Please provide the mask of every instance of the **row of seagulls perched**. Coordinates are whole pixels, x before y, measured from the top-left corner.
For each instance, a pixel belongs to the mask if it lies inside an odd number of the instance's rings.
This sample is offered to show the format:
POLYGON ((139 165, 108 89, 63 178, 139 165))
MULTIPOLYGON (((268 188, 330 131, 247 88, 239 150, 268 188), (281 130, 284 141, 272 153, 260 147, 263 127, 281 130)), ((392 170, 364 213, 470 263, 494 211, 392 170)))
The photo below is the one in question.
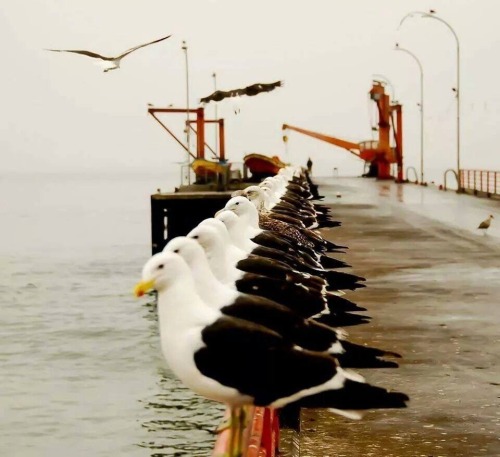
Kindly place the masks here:
POLYGON ((363 410, 406 407, 408 396, 369 384, 351 368, 398 367, 397 363, 383 357, 401 357, 395 353, 361 345, 348 341, 346 332, 338 327, 366 322, 367 318, 351 312, 365 310, 345 298, 342 291, 363 287, 364 278, 332 270, 326 266, 329 258, 339 269, 348 265, 326 255, 346 248, 323 239, 314 228, 339 225, 330 218, 327 206, 312 202, 308 184, 299 168, 288 167, 273 179, 248 188, 228 201, 225 207, 212 218, 206 219, 185 236, 172 239, 162 251, 146 262, 134 293, 139 297, 152 289, 156 290, 162 350, 168 365, 184 384, 200 395, 228 405, 234 424, 242 407, 250 405, 278 408, 289 406, 322 407, 349 418, 360 418, 363 410), (289 216, 294 222, 274 217, 279 214, 289 216), (291 212, 288 204, 297 210, 291 212))

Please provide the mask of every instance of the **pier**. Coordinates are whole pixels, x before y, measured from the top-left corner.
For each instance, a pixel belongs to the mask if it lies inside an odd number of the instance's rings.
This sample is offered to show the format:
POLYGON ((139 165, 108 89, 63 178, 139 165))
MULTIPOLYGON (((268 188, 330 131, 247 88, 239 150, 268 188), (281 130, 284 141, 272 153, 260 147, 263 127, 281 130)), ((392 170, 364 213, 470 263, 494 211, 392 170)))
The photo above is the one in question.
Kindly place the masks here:
POLYGON ((151 195, 151 223, 152 255, 162 250, 167 241, 177 236, 183 236, 204 219, 212 217, 216 211, 220 210, 230 198, 232 191, 193 191, 189 192, 175 192, 159 193, 151 195))
POLYGON ((500 295, 500 224, 493 224, 486 235, 475 228, 485 217, 498 211, 499 202, 435 188, 358 178, 317 178, 316 182, 335 216, 343 222, 342 227, 321 230, 324 237, 350 247, 343 259, 353 266, 353 273, 367 277, 367 288, 345 295, 366 308, 373 319, 369 324, 349 328, 349 335, 356 341, 403 353, 399 369, 359 370, 373 382, 407 392, 411 399, 406 410, 369 412, 361 421, 347 420, 321 410, 302 410, 298 430, 281 430, 282 450, 285 456, 342 456, 401 457, 430 456, 463 457, 500 455, 500 368, 497 360, 500 349, 500 309, 498 299, 500 295))

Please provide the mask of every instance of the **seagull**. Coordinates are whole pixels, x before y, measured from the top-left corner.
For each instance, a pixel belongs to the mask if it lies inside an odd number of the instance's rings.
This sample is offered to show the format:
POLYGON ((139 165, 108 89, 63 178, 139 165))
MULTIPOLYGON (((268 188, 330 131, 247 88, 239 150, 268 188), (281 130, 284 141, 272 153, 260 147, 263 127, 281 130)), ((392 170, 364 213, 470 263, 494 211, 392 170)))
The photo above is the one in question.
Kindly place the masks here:
POLYGON ((489 215, 489 217, 480 223, 477 229, 480 229, 485 231, 482 233, 486 233, 487 229, 490 227, 492 219, 494 218, 493 215, 489 215))
MULTIPOLYGON (((283 81, 277 81, 273 83, 259 83, 248 86, 244 88, 225 91, 218 90, 207 96, 200 99, 200 103, 203 104, 213 101, 217 102, 221 101, 226 98, 235 97, 239 97, 243 95, 254 96, 262 92, 269 92, 273 90, 278 87, 283 87, 283 81)), ((239 109, 235 109, 235 114, 237 110, 239 113, 239 109)))
POLYGON ((163 41, 170 37, 172 35, 168 35, 168 36, 140 45, 131 48, 119 55, 115 57, 107 57, 91 51, 83 50, 71 50, 49 49, 45 49, 53 52, 67 52, 79 54, 98 59, 105 65, 104 72, 106 72, 120 68, 120 64, 122 59, 126 56, 139 49, 149 45, 163 41))
POLYGON ((234 410, 239 407, 249 405, 278 408, 294 403, 300 406, 302 401, 351 418, 360 418, 363 410, 377 408, 404 408, 409 397, 403 393, 393 392, 366 383, 363 377, 356 373, 341 368, 332 356, 299 348, 277 332, 249 321, 225 315, 207 304, 197 295, 193 277, 186 262, 178 254, 171 252, 161 252, 150 258, 144 266, 141 280, 133 290, 138 298, 153 288, 158 292, 158 312, 161 346, 165 360, 176 376, 190 389, 206 398, 226 404, 231 410, 231 417, 235 417, 234 410))

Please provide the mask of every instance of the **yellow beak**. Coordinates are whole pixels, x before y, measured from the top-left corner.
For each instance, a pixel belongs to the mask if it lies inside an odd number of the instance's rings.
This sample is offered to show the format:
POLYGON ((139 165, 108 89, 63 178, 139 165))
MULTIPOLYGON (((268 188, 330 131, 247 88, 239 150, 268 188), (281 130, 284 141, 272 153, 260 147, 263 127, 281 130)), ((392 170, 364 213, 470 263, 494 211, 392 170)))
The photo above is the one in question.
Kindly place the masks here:
POLYGON ((142 281, 136 284, 134 288, 134 294, 137 298, 142 296, 150 290, 154 288, 154 280, 150 280, 148 281, 142 281))

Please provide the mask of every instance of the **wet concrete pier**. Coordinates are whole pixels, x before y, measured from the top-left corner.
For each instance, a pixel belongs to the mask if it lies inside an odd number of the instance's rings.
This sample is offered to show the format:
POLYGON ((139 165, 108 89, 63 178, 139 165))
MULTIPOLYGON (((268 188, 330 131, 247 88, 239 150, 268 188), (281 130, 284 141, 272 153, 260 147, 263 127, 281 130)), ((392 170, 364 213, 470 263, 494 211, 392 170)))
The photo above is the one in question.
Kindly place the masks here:
POLYGON ((321 410, 302 410, 299 433, 295 440, 295 451, 288 450, 285 454, 306 457, 449 457, 500 456, 500 210, 500 202, 407 184, 403 185, 366 179, 315 179, 320 186, 320 193, 326 195, 325 203, 331 204, 335 215, 344 223, 341 228, 323 230, 323 236, 351 248, 341 257, 354 267, 352 271, 367 278, 368 288, 349 293, 346 297, 367 308, 373 319, 369 324, 348 328, 351 340, 399 352, 404 356, 398 369, 360 370, 369 382, 407 393, 411 398, 408 409, 369 413, 360 421, 351 421, 321 410), (483 236, 475 227, 490 214, 495 215, 490 232, 483 236))

